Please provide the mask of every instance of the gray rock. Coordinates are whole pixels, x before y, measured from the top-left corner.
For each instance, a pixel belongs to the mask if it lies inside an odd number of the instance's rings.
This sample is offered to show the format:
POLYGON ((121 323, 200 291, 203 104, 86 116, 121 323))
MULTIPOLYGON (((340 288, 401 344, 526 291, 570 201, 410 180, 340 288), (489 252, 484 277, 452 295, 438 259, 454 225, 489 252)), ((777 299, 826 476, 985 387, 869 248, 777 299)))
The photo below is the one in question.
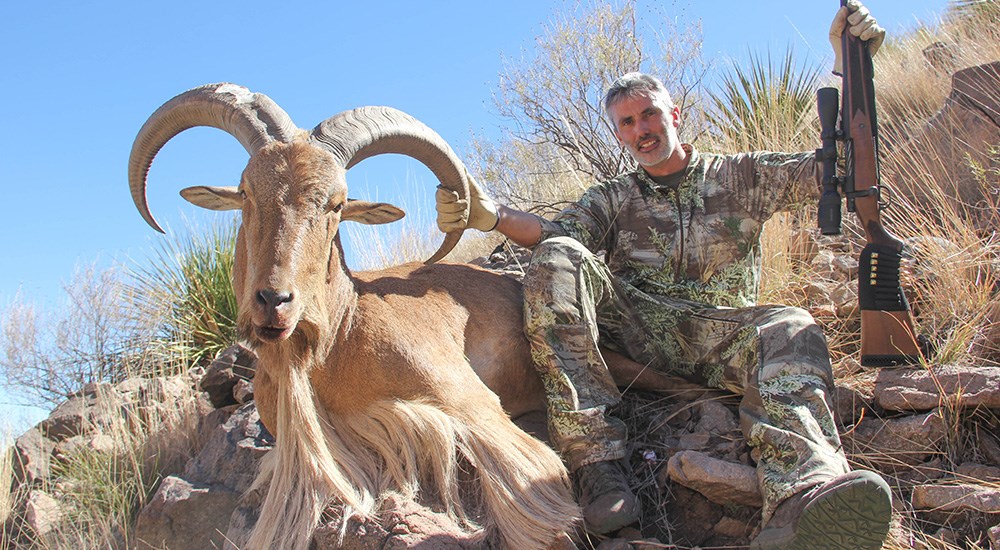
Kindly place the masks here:
POLYGON ((957 62, 957 45, 939 41, 935 41, 922 50, 922 54, 933 69, 946 73, 954 70, 957 62))
POLYGON ((223 532, 228 524, 231 514, 239 499, 239 494, 224 486, 193 483, 181 478, 171 476, 164 479, 149 504, 142 509, 137 520, 134 537, 141 544, 156 548, 218 548, 225 542, 223 532))
POLYGON ((684 433, 679 437, 678 447, 683 450, 698 451, 706 450, 710 447, 711 441, 711 436, 707 433, 684 433))
POLYGON ((189 461, 184 471, 184 478, 197 482, 216 485, 222 485, 240 493, 249 489, 257 473, 257 464, 264 454, 274 446, 274 439, 261 423, 254 404, 249 404, 239 408, 222 424, 213 430, 198 455, 189 461))
POLYGON ((979 450, 988 461, 991 464, 1000 465, 1000 443, 994 435, 980 431, 979 446, 979 450))
POLYGON ((252 381, 239 379, 233 389, 233 395, 236 402, 242 405, 254 400, 254 386, 252 381))
POLYGON ((832 265, 836 273, 845 275, 847 279, 839 279, 842 280, 851 281, 857 278, 859 266, 859 259, 855 254, 842 253, 840 254, 836 254, 833 260, 832 265))
POLYGON ((122 393, 115 387, 108 384, 88 385, 85 391, 71 397, 56 407, 51 414, 38 425, 46 436, 56 442, 78 435, 85 435, 102 429, 110 425, 118 419, 124 411, 122 409, 126 402, 122 393))
POLYGON ((217 408, 238 403, 234 395, 234 388, 240 380, 251 380, 255 375, 257 359, 255 354, 248 348, 240 344, 234 344, 221 352, 217 358, 210 364, 200 382, 200 388, 208 393, 210 401, 217 408))
POLYGON ((85 430, 84 426, 90 416, 96 397, 86 395, 71 398, 57 406, 49 416, 40 423, 39 427, 48 438, 56 441, 60 441, 83 434, 85 430))
POLYGON ((89 450, 101 452, 110 453, 115 450, 115 443, 112 437, 103 433, 97 433, 89 435, 77 435, 64 440, 56 444, 54 449, 53 456, 59 460, 67 460, 72 454, 81 450, 89 450))
POLYGON ((38 427, 28 430, 17 439, 14 446, 14 453, 12 459, 12 466, 15 485, 40 483, 48 478, 50 471, 50 461, 55 446, 54 442, 44 436, 38 427))
POLYGON ((952 92, 949 99, 957 102, 969 108, 981 112, 989 118, 995 125, 1000 126, 1000 60, 995 62, 967 68, 954 73, 952 80, 952 92))
POLYGON ((914 368, 882 369, 878 374, 875 393, 878 404, 886 410, 901 411, 924 411, 933 409, 939 406, 946 400, 954 400, 954 404, 964 408, 973 408, 979 406, 1000 409, 1000 367, 966 367, 954 365, 940 365, 930 369, 914 368))
POLYGON ((417 548, 431 550, 468 550, 488 548, 484 543, 482 530, 470 534, 444 514, 430 510, 411 501, 397 496, 390 496, 383 505, 379 518, 362 521, 354 517, 349 520, 344 538, 340 539, 341 521, 335 520, 319 527, 313 536, 316 550, 338 549, 347 550, 364 550, 417 548))
POLYGON ((892 472, 923 463, 939 451, 940 442, 946 437, 948 431, 940 411, 933 411, 928 413, 912 415, 893 419, 867 418, 858 423, 853 431, 842 435, 842 440, 849 454, 864 454, 873 464, 877 464, 883 471, 892 472))
POLYGON ((32 490, 27 499, 24 512, 24 518, 25 524, 29 531, 39 537, 43 537, 59 524, 62 517, 62 507, 56 499, 41 490, 32 490))
POLYGON ((226 533, 226 541, 223 547, 226 550, 239 550, 245 547, 251 532, 259 518, 261 508, 266 495, 266 487, 261 487, 245 492, 230 517, 226 533))
POLYGON ((824 249, 820 249, 810 262, 810 273, 814 274, 814 278, 830 282, 840 280, 841 275, 835 265, 835 255, 832 251, 824 249))
POLYGON ((972 511, 991 514, 1000 513, 1000 488, 969 484, 947 485, 920 485, 913 488, 911 503, 915 510, 931 510, 942 512, 972 511))
POLYGON ((974 463, 962 463, 955 470, 956 477, 961 481, 968 481, 977 480, 989 483, 1000 483, 1000 468, 974 463))
POLYGON ((947 468, 940 457, 936 457, 928 461, 908 468, 903 468, 895 472, 894 483, 902 488, 911 487, 915 485, 922 485, 944 478, 948 473, 947 468))
POLYGON ((872 409, 873 397, 869 391, 839 383, 837 383, 833 394, 832 405, 835 420, 841 427, 854 425, 864 415, 869 414, 872 409))
POLYGON ((761 507, 763 502, 757 481, 755 468, 746 465, 723 461, 695 451, 682 451, 673 455, 668 462, 668 477, 677 483, 700 493, 713 502, 724 505, 735 504, 756 507, 761 507))
MULTIPOLYGON (((166 478, 152 501, 141 511, 136 534, 153 547, 186 548, 204 548, 239 547, 226 539, 230 535, 233 518, 239 514, 244 501, 243 494, 251 485, 257 473, 259 459, 273 446, 274 441, 259 420, 253 403, 239 408, 208 409, 199 426, 199 439, 204 441, 194 457, 187 462, 181 475, 166 478)), ((256 520, 259 502, 255 502, 242 514, 254 516, 244 531, 248 534, 256 520)), ((169 397, 171 391, 167 390, 156 395, 169 397)))
POLYGON ((717 533, 724 536, 734 538, 749 538, 755 526, 753 522, 748 522, 744 520, 723 516, 712 529, 717 533))
POLYGON ((970 159, 984 166, 991 166, 987 144, 994 144, 1000 141, 1000 61, 960 70, 953 75, 951 93, 940 110, 921 127, 907 134, 909 140, 888 156, 885 169, 895 174, 894 183, 898 191, 912 198, 911 204, 920 204, 929 199, 930 192, 924 182, 931 180, 949 183, 949 195, 959 202, 970 205, 990 204, 985 190, 968 169, 970 159))
POLYGON ((735 431, 739 431, 739 425, 735 414, 727 407, 723 404, 713 400, 703 400, 698 405, 699 418, 697 426, 698 431, 717 435, 728 434, 735 431))
POLYGON ((140 402, 147 403, 166 404, 175 403, 189 398, 192 392, 191 381, 186 377, 175 376, 167 378, 159 378, 143 379, 136 393, 140 402))
POLYGON ((834 289, 830 296, 830 300, 834 305, 837 317, 842 318, 848 318, 854 316, 860 308, 857 293, 856 280, 848 282, 840 282, 834 289))

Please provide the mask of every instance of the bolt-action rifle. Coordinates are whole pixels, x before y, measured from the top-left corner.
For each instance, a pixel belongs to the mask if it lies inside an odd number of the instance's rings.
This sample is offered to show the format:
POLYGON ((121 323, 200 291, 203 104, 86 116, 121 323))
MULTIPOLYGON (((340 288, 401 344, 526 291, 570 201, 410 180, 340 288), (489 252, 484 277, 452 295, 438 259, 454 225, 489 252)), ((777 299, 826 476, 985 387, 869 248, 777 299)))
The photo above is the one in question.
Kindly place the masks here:
POLYGON ((841 234, 841 189, 846 199, 848 211, 856 213, 865 233, 867 243, 860 255, 858 293, 861 312, 861 365, 876 367, 919 363, 922 357, 908 303, 900 285, 900 260, 904 243, 885 229, 880 218, 880 211, 889 205, 882 202, 882 187, 879 179, 877 126, 872 61, 866 43, 845 29, 842 35, 843 73, 843 103, 839 102, 837 88, 822 88, 816 93, 821 130, 822 148, 816 150, 817 161, 821 163, 823 191, 819 203, 819 227, 823 235, 841 234), (841 178, 836 175, 837 141, 844 141, 845 173, 841 178), (838 106, 840 113, 840 128, 837 124, 838 106))

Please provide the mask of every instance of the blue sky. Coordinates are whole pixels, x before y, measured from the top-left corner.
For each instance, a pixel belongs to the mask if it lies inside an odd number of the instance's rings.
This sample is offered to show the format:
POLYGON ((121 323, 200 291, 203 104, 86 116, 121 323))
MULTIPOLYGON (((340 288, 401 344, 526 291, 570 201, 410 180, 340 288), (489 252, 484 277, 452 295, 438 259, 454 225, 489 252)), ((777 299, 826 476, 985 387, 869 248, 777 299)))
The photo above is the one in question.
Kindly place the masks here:
MULTIPOLYGON (((548 0, 516 0, 505 2, 249 2, 15 2, 5 6, 0 31, 0 121, 0 187, 2 191, 0 307, 19 299, 55 309, 65 298, 62 289, 80 266, 106 267, 115 262, 144 261, 162 237, 147 227, 133 207, 127 190, 126 167, 132 140, 142 123, 160 104, 182 91, 208 82, 230 81, 266 94, 283 107, 300 127, 309 128, 335 113, 362 105, 390 105, 414 115, 439 132, 461 156, 473 135, 496 137, 501 122, 492 103, 503 58, 530 57, 534 39, 555 16, 574 13, 576 3, 548 0)), ((836 1, 667 0, 638 3, 640 14, 665 14, 681 25, 702 20, 705 56, 717 62, 745 58, 747 51, 781 53, 791 44, 798 57, 828 64, 833 58, 826 36, 836 1)), ((179 188, 197 184, 236 184, 247 155, 234 139, 215 129, 189 129, 169 143, 154 162, 149 179, 149 204, 160 223, 175 233, 209 218, 177 197, 179 188)), ((434 182, 418 165, 390 158, 365 160, 348 178, 356 197, 383 200, 422 195, 430 203, 434 182)), ((870 0, 866 3, 890 34, 932 20, 944 10, 947 0, 870 0)), ((656 26, 656 20, 642 19, 641 26, 656 26)))

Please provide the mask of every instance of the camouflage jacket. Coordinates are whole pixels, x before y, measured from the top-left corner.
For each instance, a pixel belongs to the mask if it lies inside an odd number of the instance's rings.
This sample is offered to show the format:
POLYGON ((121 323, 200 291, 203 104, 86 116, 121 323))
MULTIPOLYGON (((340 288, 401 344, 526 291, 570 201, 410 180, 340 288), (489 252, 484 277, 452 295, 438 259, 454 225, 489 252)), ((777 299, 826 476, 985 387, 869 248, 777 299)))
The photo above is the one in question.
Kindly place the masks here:
POLYGON ((760 270, 760 237, 763 224, 772 214, 805 199, 818 196, 819 188, 813 152, 801 153, 761 152, 731 155, 701 154, 685 144, 691 159, 684 173, 676 175, 672 186, 659 184, 641 168, 589 188, 581 198, 550 221, 543 221, 542 239, 562 235, 573 237, 593 252, 603 254, 610 269, 623 282, 649 294, 669 296, 717 306, 744 307, 756 304, 760 270))

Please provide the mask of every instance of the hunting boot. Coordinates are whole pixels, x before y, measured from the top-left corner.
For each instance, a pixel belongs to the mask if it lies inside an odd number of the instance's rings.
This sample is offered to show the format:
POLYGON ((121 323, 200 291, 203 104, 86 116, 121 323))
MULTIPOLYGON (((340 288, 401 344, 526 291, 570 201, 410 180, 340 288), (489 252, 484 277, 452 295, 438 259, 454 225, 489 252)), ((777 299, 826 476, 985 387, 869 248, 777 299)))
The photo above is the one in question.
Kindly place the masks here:
POLYGON ((836 477, 829 481, 794 495, 779 505, 771 519, 751 545, 751 549, 812 550, 877 550, 883 547, 891 522, 892 509, 890 488, 880 476, 871 471, 853 471, 836 477))
POLYGON ((639 518, 640 507, 638 500, 629 487, 628 481, 618 461, 602 461, 580 467, 575 473, 580 493, 580 502, 588 532, 596 534, 606 534, 636 522, 639 518))

